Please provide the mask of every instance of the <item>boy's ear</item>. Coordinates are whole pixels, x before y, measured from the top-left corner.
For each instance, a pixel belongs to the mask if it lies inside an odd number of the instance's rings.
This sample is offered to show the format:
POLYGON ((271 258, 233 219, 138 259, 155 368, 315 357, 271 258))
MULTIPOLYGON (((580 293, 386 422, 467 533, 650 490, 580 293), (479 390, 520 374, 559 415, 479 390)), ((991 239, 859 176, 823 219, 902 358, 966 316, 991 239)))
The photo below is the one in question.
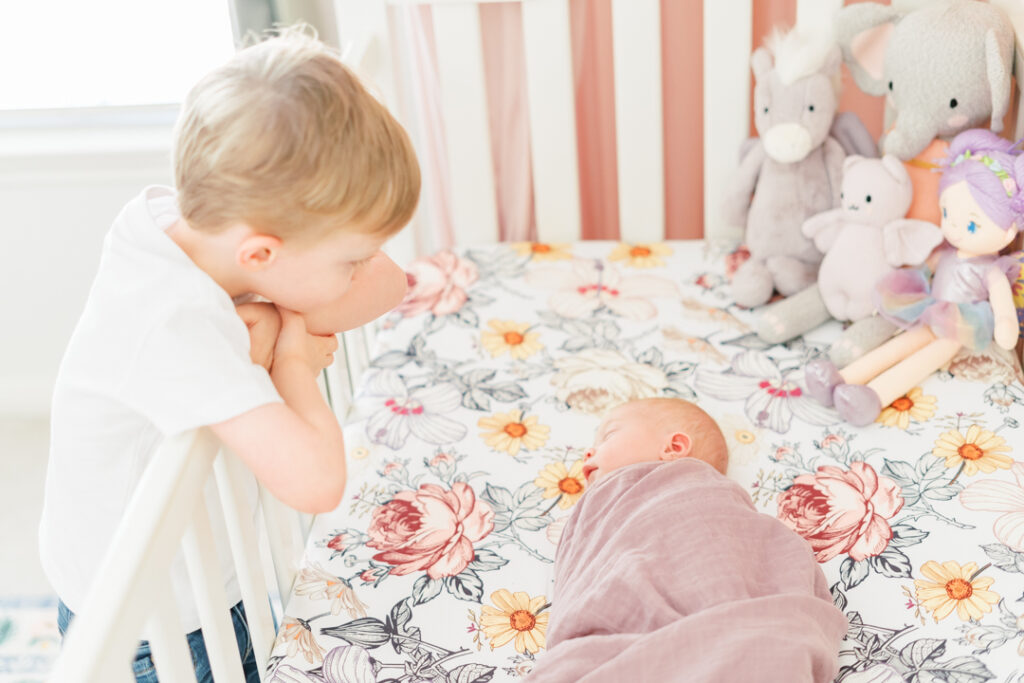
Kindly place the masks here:
POLYGON ((690 453, 692 445, 692 441, 687 434, 680 432, 676 432, 672 434, 661 455, 661 460, 672 460, 687 457, 690 453))
POLYGON ((261 270, 274 262, 282 244, 281 239, 271 235, 254 233, 243 239, 237 250, 237 260, 239 265, 246 270, 255 271, 261 270))

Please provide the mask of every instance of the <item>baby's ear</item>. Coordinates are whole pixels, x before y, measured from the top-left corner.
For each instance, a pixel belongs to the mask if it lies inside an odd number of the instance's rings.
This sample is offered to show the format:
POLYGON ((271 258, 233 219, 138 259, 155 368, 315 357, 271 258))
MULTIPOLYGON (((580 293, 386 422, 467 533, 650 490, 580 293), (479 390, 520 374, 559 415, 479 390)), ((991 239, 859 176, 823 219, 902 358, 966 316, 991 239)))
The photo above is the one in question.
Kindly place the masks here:
POLYGON ((661 455, 661 460, 672 460, 687 457, 690 453, 692 445, 692 441, 687 434, 681 432, 677 432, 672 434, 661 455))

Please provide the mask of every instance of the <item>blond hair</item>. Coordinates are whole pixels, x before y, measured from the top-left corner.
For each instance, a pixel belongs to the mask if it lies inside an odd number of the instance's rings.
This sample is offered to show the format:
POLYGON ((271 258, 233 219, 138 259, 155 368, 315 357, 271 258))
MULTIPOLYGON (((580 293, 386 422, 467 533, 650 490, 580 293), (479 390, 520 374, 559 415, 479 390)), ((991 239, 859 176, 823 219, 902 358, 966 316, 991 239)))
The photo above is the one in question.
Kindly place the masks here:
POLYGON ((417 204, 421 174, 406 131, 326 46, 298 26, 238 52, 232 59, 203 78, 188 94, 176 126, 173 158, 179 205, 184 219, 195 229, 216 232, 235 222, 245 222, 258 231, 282 237, 317 239, 344 225, 364 233, 389 236, 407 224, 417 204))
POLYGON ((706 462, 725 475, 728 465, 728 447, 724 437, 716 421, 702 409, 693 403, 679 398, 655 397, 633 400, 620 406, 629 406, 641 411, 645 419, 654 420, 659 429, 677 429, 686 433, 691 439, 690 457, 706 462))

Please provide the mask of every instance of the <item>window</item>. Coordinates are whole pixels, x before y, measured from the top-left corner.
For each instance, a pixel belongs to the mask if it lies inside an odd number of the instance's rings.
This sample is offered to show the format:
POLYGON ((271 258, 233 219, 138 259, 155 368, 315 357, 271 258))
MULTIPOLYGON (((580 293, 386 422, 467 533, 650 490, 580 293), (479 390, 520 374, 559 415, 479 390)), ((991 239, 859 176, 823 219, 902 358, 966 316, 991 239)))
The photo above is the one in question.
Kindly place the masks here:
POLYGON ((205 73, 228 58, 234 50, 228 0, 21 0, 4 5, 5 36, 0 42, 0 110, 91 108, 180 103, 191 86, 205 73))

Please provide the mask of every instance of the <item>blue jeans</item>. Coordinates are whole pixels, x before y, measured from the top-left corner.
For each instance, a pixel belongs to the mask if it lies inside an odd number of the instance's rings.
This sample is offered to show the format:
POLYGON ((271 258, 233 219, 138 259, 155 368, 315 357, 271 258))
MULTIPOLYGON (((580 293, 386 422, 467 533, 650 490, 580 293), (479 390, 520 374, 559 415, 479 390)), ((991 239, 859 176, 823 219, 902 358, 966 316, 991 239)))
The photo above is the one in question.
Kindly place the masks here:
MULTIPOLYGON (((243 672, 247 683, 259 683, 258 670, 251 644, 251 639, 243 605, 239 602, 231 608, 231 615, 239 651, 242 656, 243 672)), ((201 630, 196 630, 186 635, 198 683, 213 683, 213 678, 201 630)), ((141 641, 133 663, 133 669, 137 683, 159 683, 150 652, 150 647, 147 641, 141 641)), ((75 615, 61 600, 58 606, 58 627, 62 638, 75 615)))

